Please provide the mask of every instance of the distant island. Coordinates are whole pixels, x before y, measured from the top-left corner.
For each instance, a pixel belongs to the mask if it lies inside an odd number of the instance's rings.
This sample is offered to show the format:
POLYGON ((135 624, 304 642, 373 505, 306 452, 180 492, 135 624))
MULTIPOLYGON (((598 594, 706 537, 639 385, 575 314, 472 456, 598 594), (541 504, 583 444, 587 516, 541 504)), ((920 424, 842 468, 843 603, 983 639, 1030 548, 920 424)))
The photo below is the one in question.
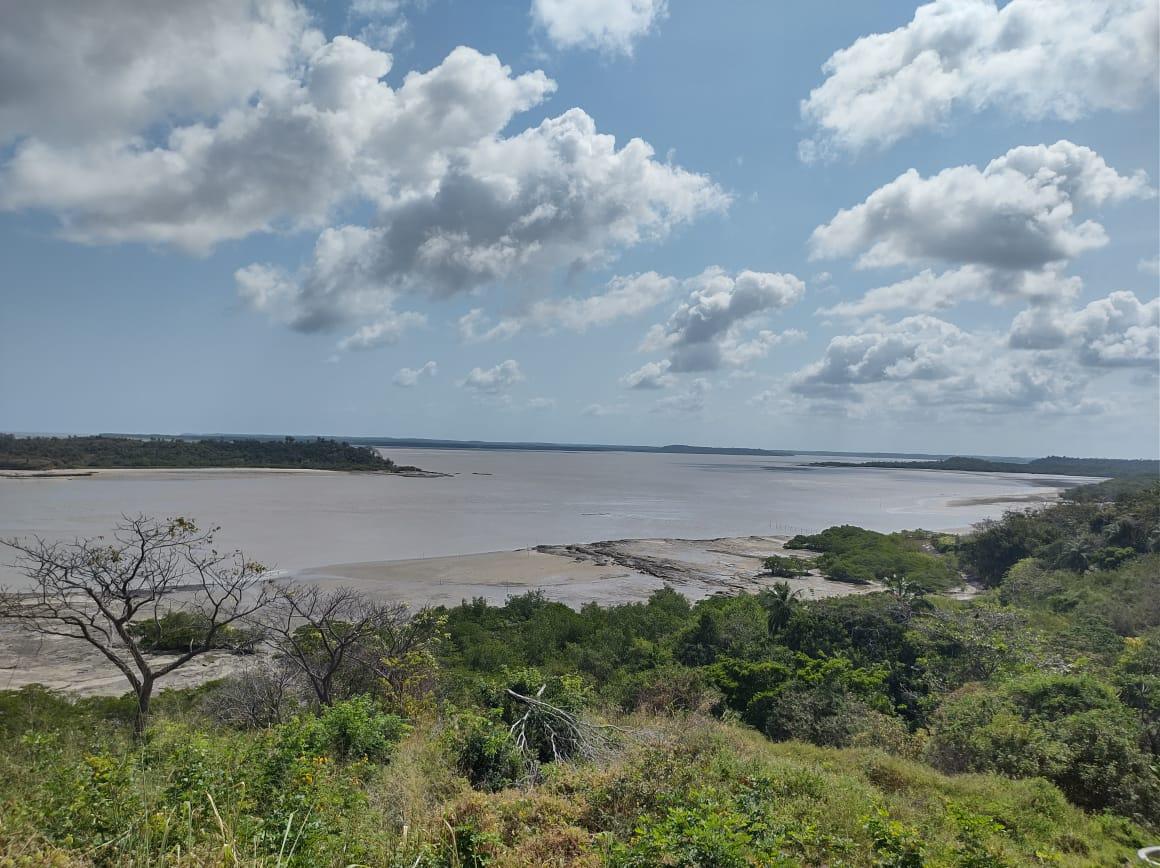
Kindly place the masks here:
POLYGON ((853 462, 831 461, 813 462, 809 466, 824 467, 850 467, 918 470, 932 470, 998 473, 1047 474, 1118 478, 1130 478, 1137 477, 1153 479, 1160 477, 1160 461, 1144 459, 1114 459, 1050 456, 1023 462, 990 460, 981 458, 956 456, 933 461, 881 461, 853 462))
MULTIPOLYGON (((779 449, 747 447, 709 446, 681 444, 653 445, 549 442, 541 441, 495 441, 408 437, 327 435, 322 435, 354 444, 385 448, 439 450, 590 452, 622 452, 658 454, 726 455, 768 457, 845 455, 874 459, 898 459, 902 458, 932 460, 952 457, 947 453, 923 453, 827 450, 779 449)), ((148 434, 103 433, 107 437, 122 437, 200 440, 209 439, 242 440, 281 440, 284 434, 239 434, 220 432, 203 432, 172 435, 148 434)), ((1031 459, 1003 456, 986 456, 990 459, 1017 462, 1031 459)), ((311 439, 320 435, 303 433, 299 439, 311 439)))
POLYGON ((257 468, 416 473, 420 468, 399 465, 368 446, 324 438, 302 439, 287 437, 277 440, 241 439, 201 439, 197 440, 95 436, 58 437, 21 437, 0 434, 0 470, 19 471, 138 468, 257 468))
MULTIPOLYGON (((780 450, 740 447, 722 447, 675 444, 656 446, 612 444, 587 444, 528 441, 495 441, 381 437, 343 437, 349 443, 373 447, 392 448, 503 451, 605 452, 626 452, 664 454, 729 455, 769 457, 798 455, 796 450, 780 450)), ((236 439, 254 439, 263 440, 278 439, 278 435, 237 435, 215 434, 202 435, 182 434, 180 438, 217 437, 236 439)), ((865 453, 876 457, 876 453, 865 453)))

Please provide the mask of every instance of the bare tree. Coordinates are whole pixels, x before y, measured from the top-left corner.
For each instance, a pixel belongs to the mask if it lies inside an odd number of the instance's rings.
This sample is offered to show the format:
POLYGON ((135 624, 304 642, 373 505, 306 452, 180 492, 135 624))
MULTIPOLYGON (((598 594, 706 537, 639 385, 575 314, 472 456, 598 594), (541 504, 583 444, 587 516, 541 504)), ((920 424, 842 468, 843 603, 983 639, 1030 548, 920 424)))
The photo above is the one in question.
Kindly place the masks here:
POLYGON ((305 688, 300 682, 298 671, 283 660, 276 660, 266 656, 261 656, 245 668, 228 678, 211 693, 205 703, 206 710, 216 719, 229 725, 260 729, 284 722, 306 702, 305 688))
POLYGON ((325 591, 316 586, 295 586, 279 588, 277 604, 270 609, 264 622, 278 651, 305 676, 320 705, 331 705, 336 699, 336 680, 349 666, 358 666, 363 673, 372 673, 381 651, 382 637, 393 633, 408 620, 406 605, 399 603, 377 603, 347 587, 325 591))
POLYGON ((17 554, 15 564, 32 582, 31 591, 0 590, 0 619, 18 621, 29 631, 87 641, 123 673, 137 698, 136 733, 144 732, 155 682, 211 649, 227 647, 237 632, 232 626, 247 620, 270 602, 270 592, 260 578, 263 566, 246 560, 240 552, 218 553, 212 546, 215 530, 202 531, 188 518, 161 520, 140 516, 122 518, 109 541, 101 537, 65 543, 40 539, 2 541, 17 554), (147 638, 164 635, 167 614, 185 612, 194 628, 184 647, 171 658, 149 659, 147 638))

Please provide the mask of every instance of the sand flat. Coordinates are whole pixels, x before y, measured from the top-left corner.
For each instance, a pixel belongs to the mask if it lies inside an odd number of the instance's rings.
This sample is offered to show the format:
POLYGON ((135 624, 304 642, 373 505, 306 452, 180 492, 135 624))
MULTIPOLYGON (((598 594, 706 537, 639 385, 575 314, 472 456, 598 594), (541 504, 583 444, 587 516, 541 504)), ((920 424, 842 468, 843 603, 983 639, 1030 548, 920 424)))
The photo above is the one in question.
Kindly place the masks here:
MULTIPOLYGON (((608 605, 646 600, 654 591, 669 585, 693 601, 717 594, 756 592, 779 580, 761 573, 761 559, 770 554, 803 555, 783 549, 785 536, 751 536, 694 540, 667 538, 612 540, 598 543, 418 559, 338 564, 278 575, 277 581, 312 583, 324 587, 351 587, 377 600, 402 600, 415 609, 427 606, 451 606, 480 597, 497 606, 512 596, 540 590, 547 598, 577 608, 591 601, 608 605)), ((0 689, 12 689, 35 683, 84 695, 119 695, 128 689, 122 674, 93 648, 81 641, 25 633, 18 624, 0 621, 0 689)), ((252 658, 216 652, 202 656, 158 682, 160 688, 191 686, 230 674, 252 658)), ((806 599, 867 593, 879 587, 835 582, 815 573, 786 581, 806 599)))
POLYGON ((326 587, 352 587, 374 598, 402 600, 414 608, 443 605, 451 606, 480 597, 494 604, 502 604, 508 597, 538 590, 550 599, 575 605, 594 600, 604 603, 628 602, 645 598, 661 584, 653 576, 615 566, 605 567, 531 549, 527 550, 402 560, 339 564, 299 571, 293 574, 293 579, 326 587))
MULTIPOLYGON (((413 607, 451 605, 478 597, 500 605, 511 596, 539 590, 549 599, 577 608, 592 601, 607 605, 645 600, 654 591, 669 585, 693 601, 721 593, 757 592, 778 580, 762 573, 762 559, 771 554, 806 554, 784 551, 785 536, 747 536, 696 540, 665 538, 616 540, 568 546, 546 546, 516 551, 404 560, 340 564, 298 571, 291 578, 327 587, 350 586, 375 598, 403 600, 413 607)), ((819 575, 809 575, 788 581, 806 597, 818 598, 870 592, 877 586, 836 582, 819 575)))

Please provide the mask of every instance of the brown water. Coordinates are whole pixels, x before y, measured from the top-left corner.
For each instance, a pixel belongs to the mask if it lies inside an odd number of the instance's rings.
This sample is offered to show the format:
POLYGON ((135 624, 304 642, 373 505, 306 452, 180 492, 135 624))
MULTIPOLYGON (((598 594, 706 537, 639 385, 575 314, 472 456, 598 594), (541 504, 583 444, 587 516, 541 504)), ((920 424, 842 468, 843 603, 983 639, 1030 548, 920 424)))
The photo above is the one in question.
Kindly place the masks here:
MULTIPOLYGON (((800 466, 819 457, 778 458, 630 453, 511 452, 465 450, 384 450, 393 460, 455 475, 433 479, 338 473, 281 473, 238 471, 104 471, 94 477, 62 479, 0 479, 0 538, 38 534, 54 539, 107 533, 120 514, 183 515, 224 528, 218 537, 222 547, 239 547, 266 565, 292 571, 331 564, 511 550, 539 544, 583 542, 632 537, 708 537, 812 531, 845 522, 883 531, 920 527, 939 529, 959 528, 1012 507, 1010 503, 952 502, 1051 493, 1067 481, 1030 476, 917 471, 810 468, 800 466)), ((0 584, 19 585, 19 575, 2 566, 0 584)))

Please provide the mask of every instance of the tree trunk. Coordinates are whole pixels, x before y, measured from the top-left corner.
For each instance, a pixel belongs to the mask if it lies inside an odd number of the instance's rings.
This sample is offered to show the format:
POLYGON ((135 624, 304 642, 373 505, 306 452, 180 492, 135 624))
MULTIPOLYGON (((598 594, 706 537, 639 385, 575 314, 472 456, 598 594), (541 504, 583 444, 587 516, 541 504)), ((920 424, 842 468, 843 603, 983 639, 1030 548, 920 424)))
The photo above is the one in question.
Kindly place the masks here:
POLYGON ((148 721, 151 696, 154 685, 153 679, 149 678, 142 681, 137 693, 138 706, 134 721, 134 735, 139 738, 144 734, 148 721))

